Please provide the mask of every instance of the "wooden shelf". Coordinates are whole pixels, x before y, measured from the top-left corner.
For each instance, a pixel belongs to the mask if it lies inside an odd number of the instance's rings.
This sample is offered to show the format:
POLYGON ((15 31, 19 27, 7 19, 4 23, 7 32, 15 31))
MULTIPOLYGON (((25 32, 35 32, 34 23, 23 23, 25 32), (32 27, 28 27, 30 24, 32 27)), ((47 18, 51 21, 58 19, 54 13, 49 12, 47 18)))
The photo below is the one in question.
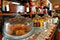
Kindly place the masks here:
MULTIPOLYGON (((16 13, 0 13, 0 16, 11 15, 16 15, 16 13)), ((23 15, 31 15, 30 13, 26 14, 20 14, 23 15)), ((33 15, 37 14, 35 13, 33 14, 31 14, 33 15)), ((38 15, 40 15, 39 13, 38 15)))
MULTIPOLYGON (((12 15, 16 15, 16 13, 0 13, 0 16, 12 15)), ((29 13, 27 14, 25 15, 27 15, 31 14, 29 13)))
POLYGON ((16 13, 0 13, 0 16, 12 15, 16 15, 16 13))

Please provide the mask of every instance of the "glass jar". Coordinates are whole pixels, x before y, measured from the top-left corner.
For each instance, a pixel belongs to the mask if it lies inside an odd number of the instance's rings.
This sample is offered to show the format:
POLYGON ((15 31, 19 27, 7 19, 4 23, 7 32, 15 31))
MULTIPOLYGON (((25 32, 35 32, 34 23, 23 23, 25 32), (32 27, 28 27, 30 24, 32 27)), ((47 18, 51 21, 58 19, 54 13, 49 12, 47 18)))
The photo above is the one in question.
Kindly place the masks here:
POLYGON ((34 19, 32 20, 33 22, 33 26, 36 27, 40 27, 40 19, 41 17, 37 15, 36 15, 34 19))

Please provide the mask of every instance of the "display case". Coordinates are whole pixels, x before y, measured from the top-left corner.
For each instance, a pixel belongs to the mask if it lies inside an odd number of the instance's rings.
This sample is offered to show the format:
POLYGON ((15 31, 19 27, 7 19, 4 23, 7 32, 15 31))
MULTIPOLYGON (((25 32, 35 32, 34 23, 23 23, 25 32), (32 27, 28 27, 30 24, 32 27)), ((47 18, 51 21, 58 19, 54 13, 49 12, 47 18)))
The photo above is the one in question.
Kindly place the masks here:
POLYGON ((27 19, 29 18, 19 17, 14 17, 16 18, 12 18, 10 19, 5 21, 4 26, 4 31, 3 29, 4 33, 4 37, 6 37, 6 39, 9 39, 13 40, 16 39, 14 40, 21 39, 23 38, 23 39, 28 37, 32 35, 34 33, 34 29, 32 25, 31 24, 30 18, 28 21, 27 19))

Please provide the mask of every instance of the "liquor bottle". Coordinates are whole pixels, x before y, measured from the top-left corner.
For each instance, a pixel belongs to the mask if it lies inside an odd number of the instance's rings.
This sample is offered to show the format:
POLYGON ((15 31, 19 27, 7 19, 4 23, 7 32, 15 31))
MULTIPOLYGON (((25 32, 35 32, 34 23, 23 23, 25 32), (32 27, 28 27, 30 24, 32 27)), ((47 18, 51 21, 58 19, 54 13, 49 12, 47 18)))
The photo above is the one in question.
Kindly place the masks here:
POLYGON ((9 3, 5 1, 4 3, 3 1, 3 5, 2 8, 3 6, 2 11, 4 13, 9 13, 9 3))
POLYGON ((48 11, 49 10, 45 9, 45 16, 49 17, 48 16, 48 11))
POLYGON ((40 15, 41 17, 44 16, 43 10, 43 6, 40 6, 40 15))
POLYGON ((44 10, 46 7, 48 10, 52 10, 52 3, 48 0, 44 0, 42 6, 44 6, 44 10))
POLYGON ((30 1, 26 0, 26 3, 25 12, 30 13, 31 12, 30 5, 30 1))

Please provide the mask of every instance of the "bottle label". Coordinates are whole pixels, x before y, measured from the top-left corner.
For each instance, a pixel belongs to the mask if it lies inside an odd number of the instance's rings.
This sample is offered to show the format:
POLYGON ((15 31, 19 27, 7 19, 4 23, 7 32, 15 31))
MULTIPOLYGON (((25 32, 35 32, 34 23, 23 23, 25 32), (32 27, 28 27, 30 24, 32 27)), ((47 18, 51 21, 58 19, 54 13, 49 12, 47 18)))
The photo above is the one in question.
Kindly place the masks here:
POLYGON ((6 6, 7 11, 9 11, 9 5, 6 6))
POLYGON ((29 12, 29 7, 26 7, 26 12, 29 12))

